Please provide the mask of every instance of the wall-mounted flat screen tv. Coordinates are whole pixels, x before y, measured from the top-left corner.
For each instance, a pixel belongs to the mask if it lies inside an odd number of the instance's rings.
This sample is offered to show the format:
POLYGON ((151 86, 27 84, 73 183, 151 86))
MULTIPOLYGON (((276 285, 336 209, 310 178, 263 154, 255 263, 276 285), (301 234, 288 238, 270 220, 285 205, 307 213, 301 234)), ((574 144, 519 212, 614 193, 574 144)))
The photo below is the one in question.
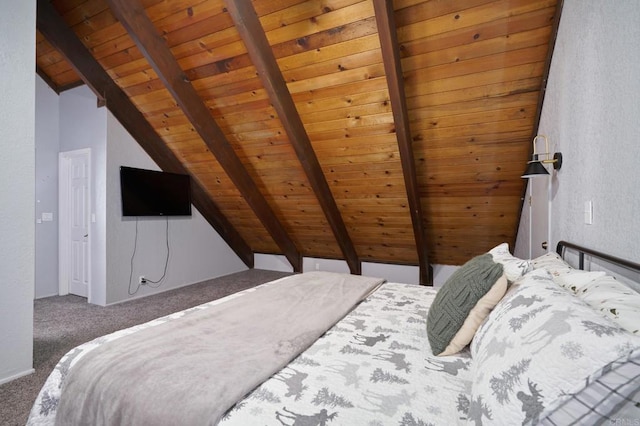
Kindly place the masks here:
POLYGON ((191 200, 190 179, 189 175, 164 172, 121 166, 120 171, 120 178, 122 209, 123 216, 191 216, 191 200))

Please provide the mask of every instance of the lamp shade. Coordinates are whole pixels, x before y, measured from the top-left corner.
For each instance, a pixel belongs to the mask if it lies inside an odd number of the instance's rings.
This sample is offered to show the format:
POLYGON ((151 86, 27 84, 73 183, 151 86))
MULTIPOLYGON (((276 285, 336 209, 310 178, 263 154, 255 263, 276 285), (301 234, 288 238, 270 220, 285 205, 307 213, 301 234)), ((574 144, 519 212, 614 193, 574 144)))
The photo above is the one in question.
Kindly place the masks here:
POLYGON ((547 170, 543 165, 541 161, 534 161, 529 161, 526 169, 524 173, 521 177, 524 178, 529 178, 543 176, 547 176, 550 174, 547 170))

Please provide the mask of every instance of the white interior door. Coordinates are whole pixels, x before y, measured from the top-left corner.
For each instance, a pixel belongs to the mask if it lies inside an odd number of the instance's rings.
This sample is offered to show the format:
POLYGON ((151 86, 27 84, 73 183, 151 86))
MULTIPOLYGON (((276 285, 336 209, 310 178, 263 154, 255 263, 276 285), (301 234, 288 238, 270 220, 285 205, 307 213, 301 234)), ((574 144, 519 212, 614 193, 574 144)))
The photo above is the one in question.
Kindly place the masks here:
POLYGON ((89 227, 90 207, 90 149, 60 153, 60 174, 61 178, 60 193, 60 221, 61 225, 60 236, 60 294, 70 293, 85 297, 89 297, 91 259, 89 227))

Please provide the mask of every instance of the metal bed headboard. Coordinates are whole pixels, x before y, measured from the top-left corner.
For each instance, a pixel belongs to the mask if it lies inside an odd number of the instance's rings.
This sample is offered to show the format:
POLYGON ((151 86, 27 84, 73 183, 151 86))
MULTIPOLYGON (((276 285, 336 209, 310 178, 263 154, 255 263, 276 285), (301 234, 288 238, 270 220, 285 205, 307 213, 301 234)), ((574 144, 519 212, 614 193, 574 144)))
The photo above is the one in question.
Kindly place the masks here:
POLYGON ((626 268, 635 272, 640 272, 640 264, 603 253, 568 242, 564 241, 559 241, 557 245, 556 251, 560 256, 564 258, 564 254, 565 248, 573 249, 578 252, 579 258, 579 269, 584 269, 584 258, 585 254, 594 257, 598 258, 619 266, 626 268))

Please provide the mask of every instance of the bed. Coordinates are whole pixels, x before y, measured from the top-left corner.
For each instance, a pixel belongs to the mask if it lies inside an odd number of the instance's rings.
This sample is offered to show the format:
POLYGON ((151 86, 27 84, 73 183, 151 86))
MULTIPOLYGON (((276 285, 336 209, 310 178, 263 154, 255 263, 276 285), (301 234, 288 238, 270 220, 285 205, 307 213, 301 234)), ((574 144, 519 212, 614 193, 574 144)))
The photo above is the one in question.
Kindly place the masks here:
MULTIPOLYGON (((114 424, 327 425, 596 424, 605 421, 634 423, 640 416, 640 295, 605 273, 575 269, 554 252, 529 261, 512 256, 504 243, 462 266, 441 289, 390 282, 375 278, 320 272, 295 275, 87 342, 67 353, 53 370, 32 408, 28 425, 75 424, 114 424), (459 301, 448 299, 458 280, 465 304, 483 280, 491 283, 477 298, 444 350, 433 351, 439 344, 436 324, 449 323, 460 309, 448 310, 459 301), (469 324, 474 325, 468 341, 462 340, 469 324), (167 344, 170 335, 177 337, 167 344)), ((557 250, 579 252, 583 248, 566 243, 557 250)), ((624 267, 640 272, 640 265, 623 260, 624 267)), ((600 253, 588 251, 590 258, 600 253)))

